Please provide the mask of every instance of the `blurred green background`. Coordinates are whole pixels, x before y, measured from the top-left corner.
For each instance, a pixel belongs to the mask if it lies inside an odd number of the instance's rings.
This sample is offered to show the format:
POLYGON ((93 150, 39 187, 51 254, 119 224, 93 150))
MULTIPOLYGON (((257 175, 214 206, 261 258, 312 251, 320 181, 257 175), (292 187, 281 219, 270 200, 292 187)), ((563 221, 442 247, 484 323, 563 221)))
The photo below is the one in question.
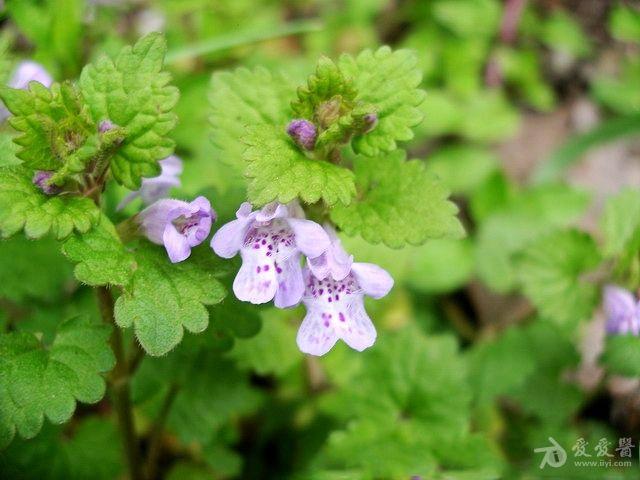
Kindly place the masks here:
MULTIPOLYGON (((541 455, 533 453, 553 436, 568 452, 581 436, 593 446, 605 437, 616 447, 621 436, 640 441, 640 388, 637 380, 608 375, 597 362, 604 338, 598 291, 579 292, 560 275, 536 277, 524 249, 541 238, 551 239, 539 246, 545 261, 563 270, 565 255, 550 235, 566 226, 579 226, 599 238, 598 221, 606 197, 625 186, 640 187, 640 4, 600 0, 358 0, 354 1, 186 0, 128 1, 108 0, 6 0, 0 12, 0 80, 6 82, 18 61, 29 58, 44 64, 56 80, 76 79, 83 65, 103 52, 113 54, 148 31, 164 30, 169 44, 168 66, 181 93, 175 138, 185 169, 179 197, 206 192, 224 222, 244 198, 244 181, 210 142, 208 91, 212 71, 259 66, 285 73, 300 84, 312 70, 319 55, 337 56, 384 44, 417 51, 426 95, 423 120, 406 148, 448 183, 469 236, 461 241, 439 240, 397 251, 358 238, 344 238, 345 245, 358 261, 376 262, 391 272, 397 282, 390 296, 367 307, 380 333, 376 346, 361 355, 340 344, 322 359, 307 358, 296 349, 295 333, 303 314, 301 309, 283 311, 250 307, 228 314, 237 321, 188 338, 167 357, 143 360, 133 384, 137 427, 145 433, 169 389, 177 388, 164 439, 158 479, 311 479, 326 480, 438 478, 455 479, 516 478, 639 478, 636 449, 631 467, 574 467, 570 461, 563 469, 538 469, 541 455), (557 282, 551 299, 537 302, 550 282, 557 282), (562 301, 578 294, 581 302, 562 301)), ((30 242, 20 238, 0 243, 0 326, 48 334, 62 317, 95 310, 92 296, 73 280, 71 268, 52 241, 30 242)), ((1 479, 111 479, 125 476, 120 443, 107 406, 83 406, 69 426, 47 426, 35 440, 16 440, 0 457, 1 479)), ((108 191, 110 208, 114 209, 123 191, 108 191)), ((574 256, 597 257, 587 245, 574 256)))

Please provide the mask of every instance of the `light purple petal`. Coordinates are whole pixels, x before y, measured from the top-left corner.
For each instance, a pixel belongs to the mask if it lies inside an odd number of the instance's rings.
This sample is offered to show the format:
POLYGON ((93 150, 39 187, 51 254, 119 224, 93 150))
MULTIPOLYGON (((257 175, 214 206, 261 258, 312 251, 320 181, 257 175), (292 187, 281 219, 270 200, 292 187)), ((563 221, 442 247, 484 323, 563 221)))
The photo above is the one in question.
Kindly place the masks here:
POLYGON ((346 314, 346 319, 344 323, 344 327, 337 332, 343 340, 352 348, 358 351, 362 351, 367 348, 371 347, 375 342, 377 335, 376 330, 371 320, 365 310, 362 296, 359 299, 357 298, 350 304, 346 314))
POLYGON ((277 218, 283 218, 289 215, 287 207, 277 202, 271 202, 263 207, 256 215, 256 221, 261 222, 267 222, 277 218))
POLYGON ((172 155, 159 161, 162 171, 161 176, 169 178, 176 178, 183 173, 183 162, 177 155, 172 155))
POLYGON ((375 264, 365 263, 353 263, 351 270, 364 293, 373 298, 377 299, 385 296, 393 287, 394 281, 390 274, 385 270, 375 264))
POLYGON ((251 218, 244 217, 234 220, 222 226, 214 235, 210 243, 211 247, 217 255, 223 258, 230 258, 236 255, 242 246, 249 226, 252 222, 251 218))
POLYGON ((631 333, 638 335, 640 331, 640 317, 638 304, 631 292, 616 286, 606 286, 604 293, 604 308, 607 318, 606 328, 608 333, 613 334, 626 334, 631 333))
MULTIPOLYGON (((250 217, 252 213, 252 206, 251 204, 247 202, 243 202, 238 209, 236 213, 236 216, 238 219, 250 217)), ((254 215, 254 216, 257 215, 257 211, 254 215)))
POLYGON ((304 282, 302 274, 302 269, 300 265, 300 259, 299 255, 295 255, 285 260, 275 264, 278 284, 278 289, 275 296, 274 305, 279 308, 285 308, 293 306, 299 303, 304 292, 304 282))
POLYGON ((233 290, 236 296, 239 300, 259 304, 265 303, 273 299, 276 293, 278 286, 275 267, 271 258, 266 257, 263 250, 256 250, 249 248, 241 249, 241 254, 243 262, 241 267, 233 283, 233 290))
POLYGON ((335 344, 338 338, 336 331, 331 323, 327 323, 325 318, 322 316, 323 312, 317 308, 309 307, 307 313, 298 331, 296 340, 300 350, 304 353, 317 356, 321 356, 327 353, 335 344))
POLYGON ((296 245, 303 254, 310 258, 314 258, 320 255, 330 247, 330 240, 327 234, 321 226, 314 222, 309 220, 288 218, 287 222, 294 233, 296 245))
POLYGON ((191 252, 191 248, 185 236, 181 235, 172 224, 167 224, 164 230, 163 237, 163 242, 168 255, 172 263, 177 263, 182 261, 189 257, 191 252))
POLYGON ((14 72, 9 82, 9 86, 16 89, 27 89, 29 82, 34 81, 38 82, 48 88, 50 87, 53 81, 50 75, 42 65, 33 61, 23 61, 18 66, 14 72))
POLYGON ((138 214, 142 230, 149 240, 157 244, 163 244, 163 236, 166 225, 174 220, 182 214, 188 214, 190 211, 189 205, 183 201, 172 199, 164 199, 158 201, 146 208, 138 214))
POLYGON ((353 262, 353 256, 347 254, 342 247, 341 242, 335 231, 329 224, 325 224, 323 227, 331 241, 329 248, 321 255, 315 258, 308 258, 307 262, 310 269, 316 278, 323 279, 330 276, 335 280, 342 280, 350 273, 353 262))

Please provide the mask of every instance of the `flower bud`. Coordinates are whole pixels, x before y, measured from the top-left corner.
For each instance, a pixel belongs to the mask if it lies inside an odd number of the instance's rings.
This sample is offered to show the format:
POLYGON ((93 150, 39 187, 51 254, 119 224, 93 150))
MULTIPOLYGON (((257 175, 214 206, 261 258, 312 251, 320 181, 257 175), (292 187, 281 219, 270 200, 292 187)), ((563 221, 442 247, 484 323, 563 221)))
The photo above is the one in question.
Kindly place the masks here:
POLYGON ((306 150, 313 150, 317 137, 317 130, 314 124, 304 119, 296 119, 291 121, 287 127, 287 132, 296 143, 297 145, 306 150))
POLYGON ((99 124, 98 129, 99 133, 105 133, 111 130, 115 127, 115 124, 108 119, 104 120, 102 120, 99 124))
POLYGON ((376 113, 372 112, 373 113, 366 114, 363 118, 364 124, 364 128, 363 133, 367 133, 373 130, 377 126, 378 122, 378 117, 376 113))
POLYGON ((50 171, 46 171, 40 170, 35 172, 32 180, 33 184, 37 186, 42 192, 48 195, 53 195, 60 192, 59 187, 49 184, 49 181, 55 172, 50 171))

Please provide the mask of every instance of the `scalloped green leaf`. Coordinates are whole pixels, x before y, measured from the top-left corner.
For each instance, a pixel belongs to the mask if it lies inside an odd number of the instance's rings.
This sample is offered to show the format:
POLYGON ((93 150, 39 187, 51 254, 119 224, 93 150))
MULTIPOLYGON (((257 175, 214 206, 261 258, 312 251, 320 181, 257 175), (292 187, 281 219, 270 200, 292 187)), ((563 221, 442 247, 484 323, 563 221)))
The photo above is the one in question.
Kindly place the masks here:
POLYGON ((424 117, 418 107, 425 98, 425 92, 419 88, 423 76, 418 68, 416 53, 410 50, 393 50, 385 46, 375 51, 365 50, 356 57, 346 54, 341 56, 338 63, 340 70, 353 81, 358 94, 355 100, 374 105, 378 117, 378 124, 371 132, 355 137, 352 144, 355 151, 368 156, 375 156, 397 149, 397 141, 406 141, 413 138, 412 128, 419 124, 424 117))
POLYGON ((464 236, 464 230, 457 216, 458 207, 448 199, 449 192, 438 178, 427 171, 424 163, 418 160, 406 161, 404 151, 396 151, 385 157, 372 158, 360 156, 355 159, 354 164, 358 194, 355 200, 349 205, 335 205, 330 212, 331 218, 340 229, 350 236, 359 234, 367 241, 374 244, 382 242, 393 248, 399 248, 407 244, 420 245, 429 239, 444 238, 460 238, 464 236))
POLYGON ((81 233, 86 232, 99 221, 100 211, 90 198, 75 196, 47 196, 34 186, 31 179, 32 175, 28 170, 21 166, 0 168, 0 236, 6 238, 22 230, 28 238, 39 238, 49 233, 59 239, 67 238, 74 230, 81 233))
POLYGON ((185 327, 189 332, 198 333, 204 331, 209 324, 209 315, 205 305, 212 305, 221 302, 227 294, 225 288, 215 276, 226 272, 222 268, 219 260, 205 246, 195 250, 187 261, 172 265, 167 257, 164 249, 144 242, 134 253, 137 267, 130 285, 116 301, 115 308, 115 319, 118 325, 123 328, 132 327, 138 340, 147 353, 152 356, 164 355, 175 347, 182 339, 185 327))
POLYGON ((110 160, 111 172, 119 183, 130 189, 138 189, 142 178, 157 176, 161 170, 157 162, 173 153, 174 142, 168 135, 175 125, 177 118, 172 111, 178 101, 179 93, 176 87, 168 85, 171 79, 170 74, 162 70, 166 47, 164 37, 158 33, 152 33, 140 39, 133 47, 124 47, 114 60, 104 55, 83 69, 79 81, 80 89, 95 125, 107 119, 124 130, 124 138, 110 160))
POLYGON ((106 386, 101 374, 110 370, 114 364, 114 358, 108 343, 111 327, 101 324, 94 324, 81 316, 61 323, 51 344, 45 346, 32 333, 16 332, 0 335, 0 448, 9 444, 17 431, 23 438, 32 438, 41 430, 45 416, 53 423, 63 423, 73 415, 77 401, 94 404, 104 396, 106 386))
POLYGON ((535 241, 523 251, 517 262, 519 277, 524 293, 537 308, 542 316, 561 324, 574 324, 590 317, 599 300, 600 293, 599 288, 595 283, 588 280, 588 274, 596 269, 602 260, 595 241, 588 234, 574 230, 554 232, 535 241))
POLYGON ((78 280, 88 285, 94 286, 109 285, 107 284, 122 286, 127 285, 132 277, 136 265, 133 255, 127 251, 117 234, 113 225, 107 217, 103 215, 98 225, 90 231, 82 235, 75 234, 65 242, 62 248, 63 253, 72 261, 77 264, 74 270, 74 274, 78 280))
POLYGON ((322 199, 327 205, 334 205, 338 203, 348 204, 355 193, 353 174, 350 170, 325 161, 316 160, 306 157, 286 136, 284 132, 279 132, 268 126, 251 127, 243 140, 247 147, 243 155, 247 163, 246 174, 250 179, 248 193, 251 203, 260 206, 275 200, 286 203, 298 197, 307 203, 314 203, 322 199))
POLYGON ((282 75, 274 74, 263 68, 251 70, 240 68, 232 72, 225 71, 213 73, 209 94, 209 101, 212 111, 210 118, 212 129, 211 140, 214 146, 216 156, 222 161, 235 167, 239 172, 243 171, 242 155, 246 146, 239 140, 246 135, 248 126, 271 125, 281 129, 284 134, 288 120, 288 103, 294 93, 294 88, 290 86, 282 75))

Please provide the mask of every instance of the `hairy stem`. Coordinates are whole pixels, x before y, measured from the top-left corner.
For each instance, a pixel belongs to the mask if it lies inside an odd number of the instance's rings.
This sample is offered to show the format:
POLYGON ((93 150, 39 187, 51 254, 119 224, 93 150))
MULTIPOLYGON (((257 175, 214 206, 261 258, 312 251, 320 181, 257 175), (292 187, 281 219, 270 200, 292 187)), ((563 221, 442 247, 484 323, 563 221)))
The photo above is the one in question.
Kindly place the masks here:
POLYGON ((164 400, 160 411, 158 417, 155 422, 149 438, 149 447, 146 466, 146 476, 148 480, 152 480, 156 477, 158 462, 162 448, 162 438, 166 422, 170 411, 178 391, 178 385, 172 384, 167 393, 164 400))
POLYGON ((143 480, 138 441, 135 433, 129 383, 129 371, 128 364, 124 349, 121 331, 115 324, 114 315, 114 302, 110 291, 105 287, 98 287, 96 291, 100 310, 103 321, 113 326, 111 344, 116 360, 116 364, 109 378, 109 387, 114 407, 117 414, 119 425, 124 442, 126 456, 131 480, 143 480))

